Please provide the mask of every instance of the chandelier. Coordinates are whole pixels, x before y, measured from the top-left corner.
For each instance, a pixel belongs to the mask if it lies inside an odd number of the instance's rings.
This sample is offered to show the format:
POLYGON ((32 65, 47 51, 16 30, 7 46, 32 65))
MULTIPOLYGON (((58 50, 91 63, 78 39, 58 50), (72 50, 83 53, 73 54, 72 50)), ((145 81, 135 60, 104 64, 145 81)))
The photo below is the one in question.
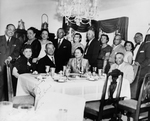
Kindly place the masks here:
POLYGON ((82 24, 90 24, 91 26, 91 20, 94 19, 97 13, 97 0, 59 0, 58 4, 57 13, 60 15, 65 17, 65 20, 68 25, 69 21, 70 23, 75 24, 79 26, 82 24))

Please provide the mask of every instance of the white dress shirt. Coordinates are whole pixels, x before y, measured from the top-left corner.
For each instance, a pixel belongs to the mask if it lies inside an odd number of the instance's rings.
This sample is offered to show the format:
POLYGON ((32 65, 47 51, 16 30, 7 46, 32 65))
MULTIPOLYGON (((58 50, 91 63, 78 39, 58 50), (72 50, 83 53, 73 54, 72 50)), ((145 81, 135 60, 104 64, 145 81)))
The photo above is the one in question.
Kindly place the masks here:
POLYGON ((138 51, 142 43, 142 41, 139 45, 138 44, 134 50, 133 60, 135 61, 138 51))

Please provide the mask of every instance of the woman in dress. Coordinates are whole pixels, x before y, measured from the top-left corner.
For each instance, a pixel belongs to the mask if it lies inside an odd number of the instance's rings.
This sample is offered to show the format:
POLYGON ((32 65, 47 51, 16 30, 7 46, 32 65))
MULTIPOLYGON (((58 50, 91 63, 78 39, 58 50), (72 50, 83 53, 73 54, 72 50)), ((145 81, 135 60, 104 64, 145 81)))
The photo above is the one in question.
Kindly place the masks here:
POLYGON ((39 59, 43 58, 46 54, 45 51, 45 45, 48 43, 53 43, 47 39, 49 39, 49 31, 46 29, 42 29, 41 32, 41 38, 40 42, 41 44, 41 48, 38 58, 39 59))
POLYGON ((101 37, 100 41, 102 45, 99 47, 101 48, 100 52, 98 56, 98 63, 97 61, 98 65, 97 64, 98 68, 98 69, 102 69, 102 73, 103 72, 107 73, 109 70, 108 68, 107 70, 106 64, 107 66, 107 62, 109 58, 110 54, 112 50, 112 48, 109 44, 108 46, 109 39, 108 35, 104 34, 102 34, 101 37))
POLYGON ((12 70, 13 80, 13 84, 14 92, 16 91, 17 79, 18 78, 20 74, 26 73, 30 73, 34 71, 35 69, 35 68, 32 62, 32 56, 31 58, 32 54, 32 49, 30 45, 26 45, 22 50, 22 56, 19 57, 16 61, 12 70))
POLYGON ((84 47, 82 43, 81 42, 82 37, 80 33, 75 33, 72 44, 72 56, 74 56, 74 51, 75 53, 76 48, 81 47, 84 51, 84 47))
POLYGON ((124 62, 126 62, 130 64, 132 64, 133 60, 133 56, 134 44, 130 41, 126 41, 124 45, 126 51, 124 57, 124 62))
POLYGON ((71 58, 68 63, 67 65, 67 69, 69 69, 71 73, 76 73, 81 74, 82 73, 83 74, 87 72, 88 72, 89 68, 89 64, 88 60, 83 58, 84 51, 83 51, 82 47, 78 47, 78 49, 77 47, 74 53, 75 58, 71 58))
POLYGON ((37 63, 39 54, 41 49, 41 45, 39 41, 35 36, 36 36, 36 29, 34 27, 30 27, 27 31, 27 35, 28 39, 24 44, 23 46, 27 45, 31 45, 32 51, 32 55, 33 61, 32 59, 33 63, 37 63))

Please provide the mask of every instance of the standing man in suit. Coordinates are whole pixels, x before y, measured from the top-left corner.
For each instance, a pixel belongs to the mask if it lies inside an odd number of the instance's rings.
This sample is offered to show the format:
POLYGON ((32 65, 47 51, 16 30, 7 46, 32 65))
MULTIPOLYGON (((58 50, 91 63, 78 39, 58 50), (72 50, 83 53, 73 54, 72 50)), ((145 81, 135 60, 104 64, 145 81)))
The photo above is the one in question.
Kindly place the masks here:
POLYGON ((92 30, 88 30, 86 37, 87 35, 87 43, 85 49, 85 53, 84 58, 88 59, 90 66, 91 64, 91 69, 89 70, 92 70, 92 67, 97 67, 97 60, 100 50, 100 45, 99 41, 95 38, 95 32, 92 30))
POLYGON ((121 35, 118 34, 114 37, 113 46, 112 45, 113 49, 110 55, 109 62, 110 66, 111 65, 115 63, 115 57, 116 53, 120 52, 124 54, 125 54, 125 50, 124 45, 123 47, 121 43, 122 41, 121 35))
POLYGON ((140 74, 139 78, 140 76, 138 83, 137 97, 140 91, 141 85, 143 81, 143 79, 146 74, 146 73, 150 72, 150 43, 149 41, 145 42, 143 42, 143 37, 142 33, 139 33, 139 32, 135 34, 134 39, 135 43, 136 43, 134 51, 134 55, 135 55, 133 59, 135 60, 134 64, 139 65, 140 63, 141 69, 140 74))
POLYGON ((18 59, 18 57, 20 53, 21 43, 18 38, 13 37, 14 35, 15 30, 15 26, 13 24, 9 24, 6 26, 5 35, 1 36, 0 37, 0 101, 3 100, 4 100, 4 83, 6 83, 6 68, 5 63, 9 63, 14 61, 17 57, 18 59))
POLYGON ((67 40, 64 38, 65 34, 64 30, 61 28, 59 28, 57 32, 57 39, 53 41, 55 42, 53 43, 56 48, 55 53, 55 60, 57 68, 56 67, 56 72, 58 72, 62 70, 63 70, 63 66, 67 65, 68 62, 71 56, 71 42, 67 40))
POLYGON ((40 59, 38 63, 37 70, 39 73, 46 73, 45 68, 47 67, 45 66, 50 66, 51 69, 51 67, 56 68, 55 61, 55 55, 54 57, 55 48, 53 44, 52 43, 48 43, 47 45, 46 43, 45 49, 46 55, 42 58, 40 59))

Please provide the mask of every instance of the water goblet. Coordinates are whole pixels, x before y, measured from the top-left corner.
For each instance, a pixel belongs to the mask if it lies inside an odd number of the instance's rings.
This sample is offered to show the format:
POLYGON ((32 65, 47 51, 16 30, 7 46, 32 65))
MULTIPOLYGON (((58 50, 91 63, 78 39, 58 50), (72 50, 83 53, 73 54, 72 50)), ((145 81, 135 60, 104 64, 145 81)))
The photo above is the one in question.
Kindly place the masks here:
POLYGON ((45 68, 46 76, 50 75, 49 74, 50 66, 46 65, 45 68))

